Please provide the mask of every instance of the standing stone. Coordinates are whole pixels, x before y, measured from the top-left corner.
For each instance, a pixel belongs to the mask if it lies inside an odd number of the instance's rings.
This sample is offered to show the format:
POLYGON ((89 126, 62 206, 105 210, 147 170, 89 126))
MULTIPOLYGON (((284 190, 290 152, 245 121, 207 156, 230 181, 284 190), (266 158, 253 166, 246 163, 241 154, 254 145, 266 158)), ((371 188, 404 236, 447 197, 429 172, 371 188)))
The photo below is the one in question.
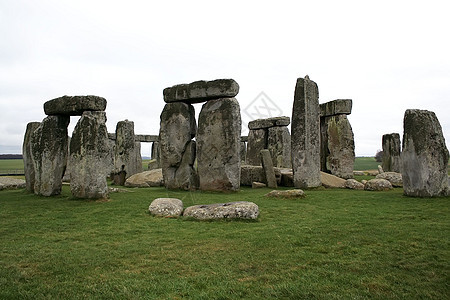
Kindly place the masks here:
POLYGON ((160 162, 164 179, 165 187, 171 189, 182 189, 189 190, 197 188, 198 184, 198 179, 194 167, 196 152, 196 146, 195 141, 191 140, 196 136, 196 126, 194 106, 180 102, 166 103, 160 117, 160 130, 159 134, 160 142, 160 162))
POLYGON ((134 126, 134 122, 126 120, 124 121, 118 121, 116 128, 115 155, 115 168, 114 172, 116 175, 120 174, 119 177, 115 176, 114 182, 117 184, 123 185, 125 180, 117 180, 117 178, 125 179, 129 177, 134 174, 142 172, 142 162, 137 160, 137 156, 139 152, 140 155, 140 149, 138 149, 135 141, 134 126))
POLYGON ((319 95, 317 83, 310 80, 308 76, 304 78, 298 78, 296 85, 294 99, 292 119, 292 135, 291 139, 292 159, 294 178, 294 185, 298 188, 306 188, 321 186, 320 167, 320 155, 319 151, 320 145, 320 124, 319 103, 318 99, 319 95))
POLYGON ((270 153, 270 151, 266 149, 262 149, 264 150, 261 150, 261 159, 267 183, 267 187, 272 188, 277 188, 277 183, 273 166, 272 159, 270 153))
POLYGON ((241 163, 244 164, 246 163, 246 155, 247 147, 247 143, 243 141, 241 141, 240 152, 241 159, 241 163))
POLYGON ((22 151, 23 155, 24 171, 26 184, 26 190, 30 192, 34 192, 35 176, 35 172, 33 160, 31 150, 32 145, 31 140, 32 133, 40 126, 40 122, 31 122, 27 124, 27 125, 23 143, 22 151))
POLYGON ((111 157, 110 156, 110 145, 106 125, 106 112, 84 111, 75 128, 70 141, 70 148, 69 163, 71 167, 70 178, 72 179, 70 184, 72 195, 77 198, 88 198, 92 199, 107 198, 108 194, 108 188, 106 178, 110 170, 111 157))
POLYGON ((400 135, 397 133, 393 133, 389 134, 382 135, 382 146, 383 154, 382 163, 382 167, 385 172, 394 172, 401 173, 401 162, 400 158, 401 152, 401 148, 400 135))
POLYGON ((38 195, 49 196, 61 194, 62 182, 62 178, 66 169, 68 146, 68 138, 67 127, 70 121, 70 116, 54 115, 45 118, 36 130, 32 133, 31 140, 31 151, 33 159, 35 172, 35 176, 34 193, 38 195))
POLYGON ((331 174, 341 178, 348 179, 353 178, 353 172, 355 156, 355 148, 353 131, 346 115, 341 114, 336 116, 326 117, 324 127, 320 130, 326 130, 326 140, 321 143, 326 145, 328 154, 325 159, 326 167, 325 171, 331 173, 331 174))
POLYGON ((240 183, 240 163, 241 165, 240 152, 241 116, 238 101, 234 98, 222 98, 224 99, 211 100, 204 104, 199 116, 199 125, 197 137, 197 160, 200 185, 200 190, 231 191, 235 191, 239 189, 240 183))
POLYGON ((256 166, 261 165, 260 151, 267 148, 268 136, 266 129, 253 129, 249 131, 247 147, 246 161, 248 165, 254 165, 256 166))
POLYGON ((268 135, 267 148, 270 152, 270 153, 274 167, 287 168, 292 168, 291 157, 291 137, 288 128, 285 126, 276 126, 268 129, 268 135))
POLYGON ((441 126, 434 112, 425 110, 409 109, 405 111, 404 120, 403 150, 401 154, 403 186, 405 195, 416 197, 429 197, 450 195, 450 188, 448 182, 448 169, 449 154, 442 131, 441 126))

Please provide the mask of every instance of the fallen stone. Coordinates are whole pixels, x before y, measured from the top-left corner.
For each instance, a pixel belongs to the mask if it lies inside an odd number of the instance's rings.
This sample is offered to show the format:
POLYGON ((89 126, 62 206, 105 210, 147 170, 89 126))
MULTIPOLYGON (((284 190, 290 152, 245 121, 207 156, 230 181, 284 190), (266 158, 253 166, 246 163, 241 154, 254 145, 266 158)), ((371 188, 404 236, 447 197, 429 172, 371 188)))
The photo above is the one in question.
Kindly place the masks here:
POLYGON ((365 185, 368 181, 366 180, 361 180, 361 183, 365 185))
POLYGON ((164 101, 167 103, 175 102, 198 103, 221 98, 231 98, 236 96, 239 91, 239 85, 234 79, 219 79, 218 80, 208 81, 198 81, 187 84, 176 85, 163 90, 164 101))
POLYGON ((196 139, 197 143, 197 164, 199 179, 199 186, 200 190, 222 191, 235 191, 239 190, 240 184, 240 170, 241 160, 240 156, 241 130, 241 119, 239 103, 235 98, 221 98, 223 99, 212 100, 203 104, 199 117, 199 125, 196 139))
POLYGON ((183 203, 181 200, 174 198, 158 198, 154 200, 153 200, 149 207, 149 213, 155 216, 168 217, 179 217, 182 215, 183 209, 183 203))
POLYGON ((252 186, 253 181, 254 182, 261 182, 266 183, 265 175, 262 166, 245 165, 241 165, 240 185, 245 186, 252 186))
POLYGON ((378 165, 377 169, 378 167, 378 173, 380 174, 384 173, 384 171, 382 167, 380 166, 382 165, 378 165))
POLYGON ((356 176, 364 176, 367 174, 363 171, 353 171, 353 175, 356 176))
POLYGON ((286 116, 282 116, 280 117, 276 117, 261 119, 254 120, 249 122, 247 127, 251 130, 262 129, 279 126, 288 126, 290 123, 290 118, 286 116))
POLYGON ((252 188, 254 189, 259 188, 263 188, 268 186, 264 183, 260 182, 252 182, 252 188))
POLYGON ((370 191, 385 191, 393 189, 392 185, 391 184, 388 180, 384 179, 371 179, 365 183, 365 188, 363 189, 370 191))
POLYGON ((376 177, 376 179, 385 179, 389 181, 392 185, 394 187, 403 187, 403 182, 402 175, 401 173, 391 172, 383 172, 385 173, 378 174, 376 177))
POLYGON ((403 185, 405 195, 415 197, 425 197, 446 196, 450 195, 450 187, 448 183, 448 171, 449 153, 446 145, 441 126, 434 112, 423 110, 409 109, 405 111, 404 120, 404 125, 403 148, 401 156, 403 185))
POLYGON ((338 115, 342 114, 347 115, 351 114, 352 108, 352 100, 350 99, 338 99, 336 100, 331 101, 321 104, 320 105, 320 113, 322 117, 338 115))
POLYGON ((321 186, 320 165, 320 130, 319 93, 317 84, 310 80, 308 76, 304 78, 298 78, 295 88, 291 130, 292 134, 291 139, 291 146, 292 162, 294 178, 294 185, 298 188, 309 188, 321 186))
POLYGON ((162 173, 162 169, 155 169, 147 171, 146 171, 132 175, 125 181, 125 186, 130 187, 136 187, 140 188, 151 187, 157 187, 164 186, 164 182, 162 173))
POLYGON ((299 189, 295 189, 293 190, 283 190, 285 191, 274 190, 265 195, 265 196, 269 197, 282 198, 302 198, 306 197, 306 196, 303 190, 299 189))
POLYGON ((68 95, 51 100, 44 103, 44 110, 45 114, 50 115, 60 115, 77 116, 81 116, 84 111, 104 111, 106 108, 107 102, 105 98, 90 95, 86 96, 66 96, 68 95))
POLYGON ((358 180, 352 179, 347 179, 345 183, 345 187, 349 189, 362 190, 364 190, 365 187, 363 183, 356 181, 358 180))
POLYGON ((345 184, 346 180, 330 174, 324 172, 320 172, 322 185, 327 188, 345 188, 345 184))
POLYGON ((17 189, 26 188, 26 181, 22 179, 18 179, 14 178, 1 176, 0 179, 0 190, 7 189, 17 189))
POLYGON ((238 202, 222 203, 206 205, 198 205, 189 207, 184 210, 183 217, 190 217, 201 220, 220 219, 257 219, 259 212, 259 207, 255 203, 251 202, 243 201, 238 202))
POLYGON ((369 176, 376 176, 380 173, 379 172, 378 170, 368 170, 364 172, 369 176))

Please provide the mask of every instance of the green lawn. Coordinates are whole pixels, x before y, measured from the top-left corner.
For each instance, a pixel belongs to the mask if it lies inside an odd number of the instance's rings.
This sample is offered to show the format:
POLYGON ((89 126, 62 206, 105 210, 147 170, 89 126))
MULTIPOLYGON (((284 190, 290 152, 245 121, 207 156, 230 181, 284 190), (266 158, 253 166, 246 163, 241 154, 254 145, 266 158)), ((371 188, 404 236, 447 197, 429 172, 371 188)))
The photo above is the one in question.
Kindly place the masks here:
POLYGON ((450 198, 420 199, 404 197, 400 188, 390 192, 374 192, 343 190, 318 190, 306 191, 307 197, 299 200, 269 199, 263 196, 270 190, 243 188, 240 192, 225 194, 202 192, 167 191, 163 188, 129 189, 125 192, 112 194, 109 202, 73 200, 66 185, 61 196, 51 198, 37 197, 22 190, 0 191, 0 299, 34 298, 67 299, 89 298, 114 299, 350 299, 448 299, 450 294, 450 198), (261 215, 257 221, 235 221, 201 222, 191 220, 153 217, 146 212, 152 200, 159 197, 178 197, 187 205, 243 200, 259 204, 261 215))
POLYGON ((354 166, 354 170, 377 170, 379 164, 380 166, 381 164, 381 162, 376 162, 375 158, 373 157, 356 157, 355 160, 354 166))
POLYGON ((12 170, 17 170, 22 172, 23 174, 24 168, 23 160, 21 159, 1 159, 0 162, 0 173, 3 173, 8 172, 12 170))

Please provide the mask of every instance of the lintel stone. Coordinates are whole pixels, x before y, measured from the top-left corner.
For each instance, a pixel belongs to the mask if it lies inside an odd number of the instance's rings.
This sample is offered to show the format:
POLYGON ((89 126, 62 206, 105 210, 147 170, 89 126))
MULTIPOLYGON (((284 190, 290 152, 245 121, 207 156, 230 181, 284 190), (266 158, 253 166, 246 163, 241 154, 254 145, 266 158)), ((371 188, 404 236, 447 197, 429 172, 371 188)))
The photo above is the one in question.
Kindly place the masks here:
POLYGON ((251 130, 268 128, 278 126, 288 126, 290 123, 290 118, 286 116, 282 116, 280 117, 276 117, 261 119, 254 120, 249 122, 248 125, 249 129, 251 130))
POLYGON ((105 111, 107 102, 105 98, 97 96, 90 95, 84 96, 68 96, 66 95, 61 97, 50 100, 44 103, 44 111, 46 115, 60 115, 77 116, 81 116, 84 111, 105 111))
POLYGON ((350 99, 339 99, 331 101, 321 104, 320 105, 320 113, 321 117, 332 116, 341 114, 345 114, 346 115, 351 114, 352 108, 352 100, 350 99))
POLYGON ((166 88, 163 91, 164 101, 167 103, 175 102, 198 103, 221 98, 231 98, 236 96, 239 91, 239 85, 234 79, 218 79, 211 81, 196 81, 189 84, 181 84, 166 88))

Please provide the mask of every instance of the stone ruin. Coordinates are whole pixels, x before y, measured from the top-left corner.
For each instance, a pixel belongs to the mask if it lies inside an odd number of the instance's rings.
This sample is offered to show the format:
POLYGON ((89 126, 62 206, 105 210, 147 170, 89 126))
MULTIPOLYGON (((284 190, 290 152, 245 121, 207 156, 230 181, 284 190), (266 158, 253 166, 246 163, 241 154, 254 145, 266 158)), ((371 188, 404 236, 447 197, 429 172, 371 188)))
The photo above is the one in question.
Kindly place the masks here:
POLYGON ((355 156, 355 148, 353 131, 349 121, 347 115, 351 114, 352 106, 352 99, 338 99, 320 105, 320 132, 321 136, 320 143, 320 165, 321 171, 334 175, 341 178, 348 179, 353 178, 353 172, 355 156))
POLYGON ((434 112, 425 110, 409 109, 405 112, 403 124, 404 128, 403 143, 403 149, 401 154, 402 172, 404 194, 408 196, 419 197, 449 196, 450 194, 448 171, 449 152, 446 146, 441 126, 434 112))
POLYGON ((257 166, 261 165, 261 157, 260 152, 264 149, 268 149, 272 159, 273 166, 284 168, 292 168, 291 159, 291 137, 287 127, 290 123, 290 117, 272 117, 274 118, 260 119, 249 122, 248 127, 250 131, 248 137, 246 157, 246 164, 257 166))
POLYGON ((397 133, 392 133, 390 134, 384 134, 382 137, 382 149, 383 153, 382 162, 382 169, 386 172, 392 172, 401 173, 401 146, 400 135, 397 133))
POLYGON ((62 180, 69 159, 71 167, 71 191, 74 197, 83 198, 102 198, 107 196, 108 192, 106 180, 108 161, 110 161, 110 150, 106 128, 106 116, 104 111, 106 107, 106 99, 96 96, 64 96, 46 102, 43 107, 47 116, 39 125, 34 122, 28 124, 24 139, 23 149, 27 186, 28 190, 38 195, 49 196, 61 194, 62 180), (76 126, 69 147, 69 141, 67 129, 71 116, 81 116, 76 126))
POLYGON ((202 190, 225 191, 235 191, 239 189, 240 183, 240 176, 241 120, 239 104, 235 97, 239 91, 239 85, 233 79, 221 79, 212 81, 198 81, 188 84, 182 84, 164 89, 163 93, 166 104, 161 114, 160 133, 159 132, 160 160, 166 188, 188 190, 198 188, 202 190), (195 117, 195 111, 192 104, 204 102, 199 116, 198 129, 195 117), (193 167, 196 161, 198 170, 193 167))
POLYGON ((309 188, 321 186, 320 163, 320 125, 319 94, 317 83, 309 79, 309 75, 304 78, 298 78, 295 88, 291 130, 292 134, 291 139, 292 163, 294 179, 294 186, 297 188, 309 188))

